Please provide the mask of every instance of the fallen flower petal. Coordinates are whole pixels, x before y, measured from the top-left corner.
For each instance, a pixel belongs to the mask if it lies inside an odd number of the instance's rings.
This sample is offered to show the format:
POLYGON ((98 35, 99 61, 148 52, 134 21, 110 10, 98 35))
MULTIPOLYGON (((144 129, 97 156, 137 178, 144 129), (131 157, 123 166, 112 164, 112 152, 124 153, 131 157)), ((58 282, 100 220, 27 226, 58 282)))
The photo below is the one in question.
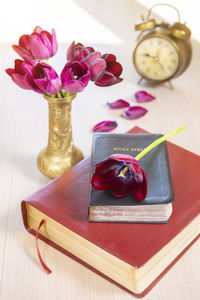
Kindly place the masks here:
POLYGON ((92 130, 94 132, 109 132, 115 129, 118 125, 116 121, 103 121, 99 123, 94 126, 92 130))
POLYGON ((148 110, 142 107, 138 106, 131 106, 133 107, 129 107, 126 111, 125 110, 123 114, 126 119, 128 119, 132 120, 137 119, 145 115, 148 111, 148 110))
POLYGON ((107 103, 108 107, 111 109, 118 109, 126 107, 129 107, 130 106, 129 102, 126 101, 122 99, 119 99, 111 103, 107 103))
POLYGON ((139 91, 135 93, 135 97, 137 101, 138 102, 142 102, 140 103, 145 102, 149 102, 155 99, 155 96, 154 96, 150 94, 145 91, 139 91))

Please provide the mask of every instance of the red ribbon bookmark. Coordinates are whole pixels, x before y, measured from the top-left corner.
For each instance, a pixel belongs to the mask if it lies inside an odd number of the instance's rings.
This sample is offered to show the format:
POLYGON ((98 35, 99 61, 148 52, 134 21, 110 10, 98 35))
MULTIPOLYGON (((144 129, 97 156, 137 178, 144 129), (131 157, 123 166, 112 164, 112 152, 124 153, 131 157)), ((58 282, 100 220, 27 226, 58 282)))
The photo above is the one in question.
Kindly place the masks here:
POLYGON ((47 220, 42 219, 39 225, 38 229, 36 233, 36 245, 38 257, 41 264, 47 274, 53 273, 52 272, 47 266, 43 260, 41 256, 38 244, 38 237, 40 228, 43 226, 46 221, 47 220))

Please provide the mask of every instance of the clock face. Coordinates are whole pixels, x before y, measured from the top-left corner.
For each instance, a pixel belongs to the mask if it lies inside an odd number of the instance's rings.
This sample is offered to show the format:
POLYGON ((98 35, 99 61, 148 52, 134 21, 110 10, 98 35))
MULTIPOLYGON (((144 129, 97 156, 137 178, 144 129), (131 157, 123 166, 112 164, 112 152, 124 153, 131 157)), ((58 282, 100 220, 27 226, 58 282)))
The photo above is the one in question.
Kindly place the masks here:
POLYGON ((161 81, 166 80, 172 77, 176 72, 178 68, 179 62, 179 56, 177 51, 173 44, 168 40, 164 38, 158 37, 150 37, 140 42, 134 52, 135 58, 135 64, 138 71, 143 77, 153 80, 157 81, 161 81))

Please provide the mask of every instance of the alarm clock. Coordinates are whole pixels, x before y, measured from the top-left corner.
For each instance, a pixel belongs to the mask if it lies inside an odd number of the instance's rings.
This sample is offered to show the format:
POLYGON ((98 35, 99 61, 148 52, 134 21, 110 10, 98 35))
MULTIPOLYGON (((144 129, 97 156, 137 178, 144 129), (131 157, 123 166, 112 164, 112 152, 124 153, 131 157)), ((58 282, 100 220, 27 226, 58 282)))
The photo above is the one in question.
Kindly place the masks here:
POLYGON ((192 49, 190 40, 191 32, 189 28, 184 24, 180 22, 180 15, 178 10, 174 6, 167 4, 156 4, 150 8, 146 18, 142 17, 142 21, 137 23, 135 26, 135 30, 141 31, 137 41, 137 44, 133 53, 133 62, 136 70, 141 77, 140 81, 144 79, 154 84, 162 83, 168 81, 172 89, 173 87, 170 80, 178 76, 184 72, 190 63, 192 55, 192 49), (165 22, 159 23, 157 24, 154 18, 150 18, 152 9, 158 5, 164 5, 169 6, 175 9, 178 15, 178 21, 171 25, 165 22))

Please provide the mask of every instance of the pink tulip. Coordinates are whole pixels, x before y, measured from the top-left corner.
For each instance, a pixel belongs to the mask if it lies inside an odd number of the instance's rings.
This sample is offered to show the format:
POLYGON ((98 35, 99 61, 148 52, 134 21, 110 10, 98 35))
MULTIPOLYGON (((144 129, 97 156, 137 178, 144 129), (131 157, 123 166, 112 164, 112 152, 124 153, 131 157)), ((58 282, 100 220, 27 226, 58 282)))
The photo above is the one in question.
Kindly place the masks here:
POLYGON ((90 79, 90 71, 89 66, 87 63, 78 61, 74 61, 72 62, 67 62, 64 68, 61 73, 61 79, 63 86, 63 88, 67 91, 71 93, 75 93, 82 92, 87 85, 90 79))
POLYGON ((32 60, 28 57, 26 61, 19 60, 15 60, 15 68, 13 69, 7 69, 6 71, 11 77, 16 84, 22 88, 32 90, 38 93, 43 94, 45 93, 51 95, 55 94, 60 91, 61 87, 61 82, 57 74, 53 68, 47 64, 43 63, 37 63, 32 60))
POLYGON ((101 86, 110 86, 118 83, 122 81, 123 79, 118 76, 120 76, 122 72, 122 68, 121 64, 116 61, 116 56, 112 54, 105 54, 100 57, 105 60, 106 64, 106 68, 102 75, 101 76, 95 83, 96 85, 101 86))
POLYGON ((80 62, 84 61, 88 63, 89 62, 91 62, 91 56, 93 60, 100 57, 101 55, 101 53, 99 52, 95 52, 94 48, 90 47, 85 47, 83 44, 79 43, 75 44, 74 40, 69 47, 67 51, 67 60, 70 61, 80 61, 80 62))
POLYGON ((90 80, 95 81, 102 77, 103 73, 106 68, 106 63, 104 59, 100 58, 101 54, 101 53, 94 50, 94 48, 90 47, 86 47, 80 43, 75 44, 73 41, 67 51, 67 60, 72 62, 73 61, 85 62, 86 63, 90 66, 90 80))
POLYGON ((53 95, 59 92, 61 88, 61 81, 58 76, 55 70, 49 65, 45 63, 38 63, 32 68, 30 68, 25 65, 24 68, 26 71, 26 76, 25 80, 34 91, 42 94, 47 93, 45 94, 53 95))
POLYGON ((10 68, 6 69, 7 74, 10 76, 11 76, 12 80, 20 87, 24 89, 31 90, 33 90, 32 89, 28 83, 27 83, 25 79, 26 75, 26 72, 23 67, 26 63, 31 69, 33 67, 34 63, 33 64, 30 62, 25 62, 21 60, 17 59, 15 61, 15 65, 14 69, 12 68, 10 68))
POLYGON ((56 38, 56 34, 54 29, 52 29, 52 34, 46 31, 43 31, 41 27, 37 26, 31 35, 22 35, 19 40, 19 45, 14 45, 12 46, 15 51, 24 59, 28 56, 32 59, 36 60, 36 59, 40 60, 47 59, 55 55, 57 51, 58 47, 56 38))

